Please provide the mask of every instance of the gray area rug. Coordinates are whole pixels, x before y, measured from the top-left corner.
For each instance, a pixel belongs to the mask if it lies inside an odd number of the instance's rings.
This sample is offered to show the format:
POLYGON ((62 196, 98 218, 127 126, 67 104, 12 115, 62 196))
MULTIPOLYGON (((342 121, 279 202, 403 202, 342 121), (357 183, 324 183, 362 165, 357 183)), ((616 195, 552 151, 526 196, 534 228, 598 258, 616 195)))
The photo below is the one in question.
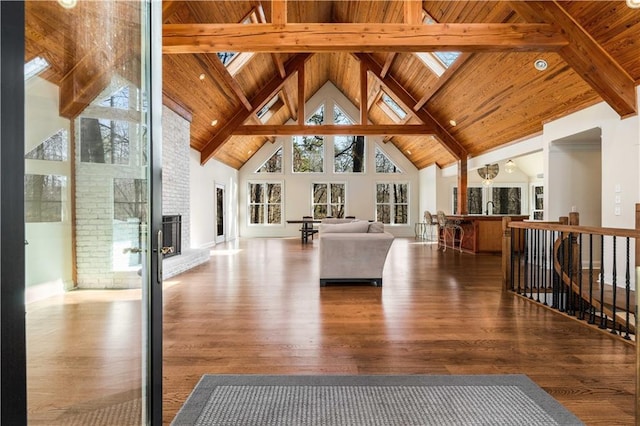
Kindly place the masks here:
POLYGON ((204 375, 172 422, 173 426, 196 425, 316 425, 331 426, 360 425, 400 426, 413 425, 582 425, 583 423, 525 375, 474 375, 468 376, 420 375, 398 376, 375 375, 371 376, 308 376, 204 375))

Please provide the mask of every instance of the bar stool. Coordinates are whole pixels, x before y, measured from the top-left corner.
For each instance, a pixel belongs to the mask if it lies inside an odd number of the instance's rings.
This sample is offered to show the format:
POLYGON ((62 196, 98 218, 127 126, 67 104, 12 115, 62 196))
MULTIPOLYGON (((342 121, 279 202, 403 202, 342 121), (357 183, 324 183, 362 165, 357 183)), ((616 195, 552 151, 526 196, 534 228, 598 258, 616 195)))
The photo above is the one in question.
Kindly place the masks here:
POLYGON ((462 243, 464 236, 464 230, 458 221, 449 220, 443 211, 439 211, 436 213, 438 228, 438 249, 442 245, 444 251, 446 251, 447 246, 446 244, 447 234, 451 234, 452 246, 455 251, 456 234, 459 234, 459 249, 462 253, 462 243))

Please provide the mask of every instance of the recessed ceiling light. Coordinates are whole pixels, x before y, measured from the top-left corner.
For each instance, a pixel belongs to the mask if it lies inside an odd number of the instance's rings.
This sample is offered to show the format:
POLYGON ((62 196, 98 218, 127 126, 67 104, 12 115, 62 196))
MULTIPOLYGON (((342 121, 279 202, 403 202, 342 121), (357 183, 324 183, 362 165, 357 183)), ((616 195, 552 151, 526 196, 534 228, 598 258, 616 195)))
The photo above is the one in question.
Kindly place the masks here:
POLYGON ((410 150, 406 150, 406 153, 409 155, 411 155, 411 151, 410 150))
POLYGON ((218 120, 217 119, 214 119, 213 121, 212 119, 211 126, 216 126, 218 124, 218 120))
POLYGON ((253 151, 254 150, 250 150, 246 153, 250 155, 253 151))
POLYGON ((199 75, 199 78, 201 81, 205 79, 205 74, 203 73, 199 75))
POLYGON ((77 0, 58 0, 58 3, 64 8, 69 9, 74 8, 77 4, 77 0))
POLYGON ((536 70, 542 71, 546 70, 548 66, 548 63, 543 59, 538 59, 534 61, 534 66, 536 70))
POLYGON ((449 123, 450 125, 455 127, 457 124, 458 123, 454 120, 450 120, 449 123))
POLYGON ((640 0, 626 0, 627 6, 631 8, 640 8, 640 0))

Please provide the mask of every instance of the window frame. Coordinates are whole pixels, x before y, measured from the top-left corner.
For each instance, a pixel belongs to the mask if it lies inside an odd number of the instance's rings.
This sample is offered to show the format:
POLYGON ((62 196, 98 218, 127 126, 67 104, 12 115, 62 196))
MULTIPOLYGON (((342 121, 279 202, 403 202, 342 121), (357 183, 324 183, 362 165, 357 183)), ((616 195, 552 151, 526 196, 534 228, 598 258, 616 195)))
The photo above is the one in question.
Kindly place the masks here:
MULTIPOLYGON (((374 215, 375 221, 380 221, 378 217, 378 205, 390 205, 390 223, 382 222, 386 225, 397 227, 400 226, 409 226, 411 222, 411 208, 412 204, 411 197, 411 183, 407 180, 386 180, 382 181, 376 181, 374 184, 374 215), (395 200, 391 200, 387 203, 378 202, 378 185, 406 185, 407 203, 399 203, 395 200), (396 211, 396 205, 406 205, 407 217, 407 223, 395 223, 396 211)), ((393 191, 390 192, 390 197, 393 197, 393 191)))
POLYGON ((313 181, 310 186, 311 196, 311 216, 315 219, 323 219, 315 217, 315 206, 320 206, 324 205, 327 209, 327 214, 324 218, 328 217, 332 206, 337 205, 337 206, 342 205, 343 211, 343 219, 347 214, 347 186, 348 186, 346 181, 313 181), (323 203, 315 203, 314 193, 314 189, 315 185, 327 185, 327 201, 323 203), (342 185, 344 189, 344 199, 340 202, 332 202, 331 197, 332 192, 331 189, 331 185, 342 185))
POLYGON ((266 227, 283 226, 285 222, 283 217, 285 212, 284 207, 284 180, 248 180, 246 188, 247 190, 247 199, 246 222, 248 227, 266 227), (265 189, 265 185, 274 184, 280 185, 280 203, 268 203, 266 199, 266 193, 265 196, 265 201, 261 203, 256 203, 251 201, 251 190, 250 192, 251 185, 257 185, 255 184, 263 185, 263 192, 265 189), (263 219, 266 222, 260 223, 251 223, 251 207, 255 205, 260 205, 264 206, 263 213, 263 219), (276 223, 268 223, 268 210, 269 205, 280 205, 280 222, 276 223))
MULTIPOLYGON (((502 188, 520 188, 520 215, 512 214, 515 216, 526 216, 525 212, 531 213, 528 208, 528 200, 530 196, 527 183, 501 182, 495 182, 489 186, 485 186, 481 184, 474 184, 466 186, 469 188, 482 188, 482 213, 468 213, 472 215, 482 215, 486 214, 486 207, 488 202, 493 202, 493 188, 497 187, 502 188)), ((451 211, 455 214, 460 214, 456 211, 457 207, 454 201, 454 191, 457 185, 451 185, 451 211)), ((500 213, 494 213, 497 215, 500 213)))

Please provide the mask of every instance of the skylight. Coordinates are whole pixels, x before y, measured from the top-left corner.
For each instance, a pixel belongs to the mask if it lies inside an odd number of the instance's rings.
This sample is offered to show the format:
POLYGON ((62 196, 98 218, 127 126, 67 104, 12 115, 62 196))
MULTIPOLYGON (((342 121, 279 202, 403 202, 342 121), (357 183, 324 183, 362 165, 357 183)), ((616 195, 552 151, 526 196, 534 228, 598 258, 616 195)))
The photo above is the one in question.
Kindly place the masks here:
MULTIPOLYGON (((233 77, 249 60, 253 56, 254 52, 217 52, 217 56, 233 77)), ((248 24, 259 21, 255 10, 253 10, 240 22, 243 24, 248 24)))
POLYGON ((404 119, 405 118, 407 114, 405 110, 396 102, 390 96, 385 93, 383 93, 381 98, 382 102, 390 108, 400 119, 404 119))
MULTIPOLYGON (((460 52, 420 52, 415 55, 439 77, 455 62, 460 55, 460 52)), ((437 23, 427 12, 423 10, 424 15, 423 24, 430 25, 437 23)))
POLYGON ((268 102, 256 113, 259 119, 260 118, 261 119, 271 108, 277 101, 278 99, 278 94, 277 94, 268 102))
POLYGON ((24 65, 24 80, 26 81, 31 78, 37 75, 47 68, 49 67, 49 63, 44 58, 40 57, 36 57, 24 65))

